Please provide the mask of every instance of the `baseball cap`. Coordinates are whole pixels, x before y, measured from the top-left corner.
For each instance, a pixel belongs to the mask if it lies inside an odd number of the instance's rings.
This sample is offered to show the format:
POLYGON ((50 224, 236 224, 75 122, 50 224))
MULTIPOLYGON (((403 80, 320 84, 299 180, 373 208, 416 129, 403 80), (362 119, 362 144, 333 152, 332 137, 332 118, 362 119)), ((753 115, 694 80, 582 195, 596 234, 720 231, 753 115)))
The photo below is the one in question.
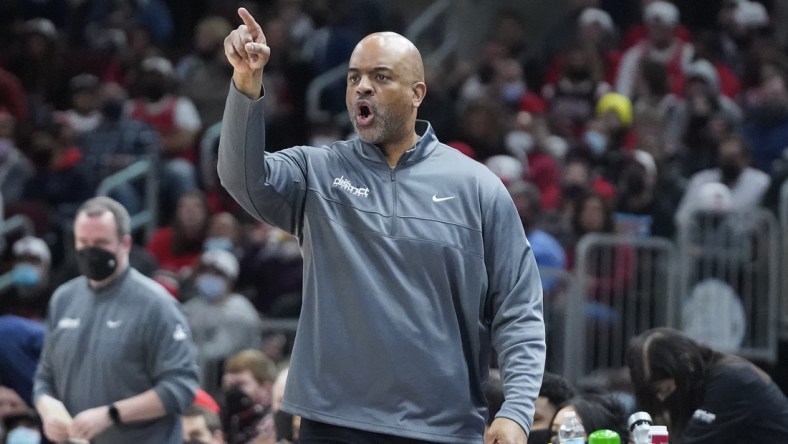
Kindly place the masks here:
POLYGON ((49 247, 42 239, 32 236, 27 236, 20 239, 13 244, 12 250, 15 257, 32 257, 37 258, 43 262, 49 264, 51 260, 51 253, 49 247))
POLYGON ((672 3, 665 1, 655 1, 647 6, 644 11, 643 18, 645 22, 659 21, 671 26, 677 25, 679 21, 679 12, 677 7, 672 3))
POLYGON ((24 23, 24 30, 30 33, 36 33, 44 36, 50 39, 55 39, 57 36, 57 31, 55 26, 52 21, 48 19, 39 17, 31 19, 24 23))
POLYGON ((93 91, 98 91, 100 86, 100 81, 98 77, 94 75, 85 73, 74 76, 70 79, 69 83, 69 87, 72 92, 93 91))
POLYGON ((578 18, 578 23, 582 26, 589 25, 593 23, 597 23, 603 28, 608 31, 612 31, 614 28, 614 24, 610 15, 604 10, 598 8, 588 7, 590 8, 585 8, 578 18))
POLYGON ((200 259, 200 264, 204 266, 209 266, 214 268, 222 273, 230 279, 236 279, 239 272, 239 266, 238 261, 234 254, 224 250, 216 249, 212 249, 203 253, 200 259))
POLYGON ((152 56, 143 60, 141 66, 144 71, 155 72, 167 77, 174 75, 174 69, 172 63, 167 59, 163 57, 157 56, 152 56))

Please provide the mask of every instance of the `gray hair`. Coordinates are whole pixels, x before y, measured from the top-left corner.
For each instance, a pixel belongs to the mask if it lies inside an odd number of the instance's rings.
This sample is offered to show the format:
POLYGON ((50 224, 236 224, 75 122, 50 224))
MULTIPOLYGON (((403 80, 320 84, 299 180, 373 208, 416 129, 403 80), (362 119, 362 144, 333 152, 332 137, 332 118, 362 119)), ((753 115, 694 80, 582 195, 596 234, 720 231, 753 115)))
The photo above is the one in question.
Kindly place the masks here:
POLYGON ((84 213, 90 217, 98 216, 106 212, 110 212, 114 217, 116 224, 118 238, 121 239, 126 235, 130 235, 131 229, 130 215, 124 206, 115 200, 105 196, 97 196, 86 201, 78 208, 77 215, 84 213))

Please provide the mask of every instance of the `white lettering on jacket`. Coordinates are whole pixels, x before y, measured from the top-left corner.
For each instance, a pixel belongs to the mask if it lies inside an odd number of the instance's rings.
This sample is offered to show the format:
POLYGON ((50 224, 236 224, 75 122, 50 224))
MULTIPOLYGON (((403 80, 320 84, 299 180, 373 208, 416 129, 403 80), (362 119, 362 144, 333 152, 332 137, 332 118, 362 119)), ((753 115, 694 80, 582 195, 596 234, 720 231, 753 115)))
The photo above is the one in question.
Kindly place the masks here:
POLYGON ((343 176, 339 177, 340 178, 335 178, 333 182, 332 187, 337 187, 350 193, 355 196, 368 197, 369 192, 369 188, 365 188, 357 187, 353 186, 351 182, 343 176))

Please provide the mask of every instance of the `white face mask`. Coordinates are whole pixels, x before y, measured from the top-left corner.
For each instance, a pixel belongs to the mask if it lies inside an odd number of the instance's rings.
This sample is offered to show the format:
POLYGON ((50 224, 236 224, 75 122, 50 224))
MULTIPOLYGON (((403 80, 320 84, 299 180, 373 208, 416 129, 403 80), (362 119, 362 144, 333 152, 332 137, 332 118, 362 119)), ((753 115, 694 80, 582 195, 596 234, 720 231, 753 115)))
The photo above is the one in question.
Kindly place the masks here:
POLYGON ((41 440, 41 434, 36 430, 28 427, 20 426, 10 431, 7 436, 6 441, 7 444, 40 444, 41 440))
POLYGON ((225 279, 215 274, 205 273, 196 278, 195 282, 195 286, 201 296, 210 302, 214 302, 221 298, 227 291, 227 283, 225 279))

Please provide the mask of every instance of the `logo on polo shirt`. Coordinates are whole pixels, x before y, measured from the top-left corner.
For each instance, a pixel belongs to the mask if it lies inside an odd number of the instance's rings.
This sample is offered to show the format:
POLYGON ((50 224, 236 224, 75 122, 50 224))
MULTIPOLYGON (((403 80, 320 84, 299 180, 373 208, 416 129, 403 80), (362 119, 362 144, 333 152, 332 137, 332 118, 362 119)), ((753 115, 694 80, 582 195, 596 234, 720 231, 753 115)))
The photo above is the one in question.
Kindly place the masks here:
POLYGON ((355 186, 347 179, 342 176, 338 178, 335 178, 333 182, 332 187, 339 188, 350 193, 355 196, 368 197, 369 193, 369 188, 365 187, 359 187, 355 186))

